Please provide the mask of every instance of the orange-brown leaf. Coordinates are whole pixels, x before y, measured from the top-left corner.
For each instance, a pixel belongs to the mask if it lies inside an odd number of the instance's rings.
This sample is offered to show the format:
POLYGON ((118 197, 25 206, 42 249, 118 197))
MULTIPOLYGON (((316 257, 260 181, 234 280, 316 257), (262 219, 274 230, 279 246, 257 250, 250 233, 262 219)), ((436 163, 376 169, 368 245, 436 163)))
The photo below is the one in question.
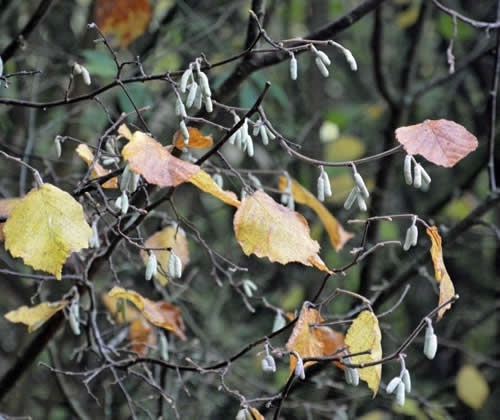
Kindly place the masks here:
POLYGON ((236 238, 246 255, 254 254, 259 257, 267 257, 271 261, 286 264, 292 262, 298 262, 308 266, 314 266, 322 271, 331 272, 318 255, 320 248, 318 242, 311 238, 308 224, 303 216, 276 202, 268 195, 261 191, 257 191, 243 199, 234 216, 233 222, 236 238))
MULTIPOLYGON (((21 198, 10 198, 8 199, 0 199, 0 217, 8 217, 13 208, 21 201, 21 198)), ((3 241, 4 239, 3 229, 4 223, 0 223, 0 241, 3 241)))
POLYGON ((111 296, 106 293, 101 294, 101 298, 105 306, 108 311, 119 324, 131 322, 135 321, 136 319, 140 317, 140 313, 134 307, 129 304, 124 299, 111 296), (124 307, 119 310, 120 300, 124 307))
POLYGON ((139 317, 130 324, 129 331, 129 337, 132 351, 136 352, 138 356, 142 357, 146 356, 150 348, 156 344, 156 335, 153 327, 143 318, 139 317))
POLYGON ((157 141, 143 132, 137 131, 131 134, 125 126, 120 126, 119 133, 130 140, 128 144, 123 148, 122 153, 123 157, 127 160, 132 170, 141 175, 150 183, 160 186, 166 187, 179 185, 187 180, 200 170, 199 166, 190 163, 174 157, 170 152, 157 141))
MULTIPOLYGON (((189 252, 188 245, 185 233, 183 230, 175 226, 168 226, 160 231, 155 233, 146 240, 145 245, 148 248, 172 248, 174 254, 180 258, 182 263, 182 267, 185 267, 189 262, 189 252)), ((165 271, 168 266, 168 262, 170 255, 170 251, 166 250, 153 250, 158 262, 165 271)), ((168 280, 159 270, 155 276, 162 285, 167 285, 168 280)), ((144 262, 147 263, 148 255, 145 251, 141 251, 141 256, 144 262)))
POLYGON ((477 148, 478 144, 477 138, 462 126, 452 121, 442 119, 440 120, 426 120, 419 124, 398 128, 395 133, 397 140, 401 143, 408 154, 412 155, 419 154, 431 162, 446 167, 451 167, 471 152, 477 148))
POLYGON ((186 340, 184 325, 179 308, 165 301, 161 301, 155 302, 143 297, 138 293, 132 290, 127 290, 120 287, 114 287, 108 293, 110 297, 122 298, 128 300, 133 303, 136 307, 144 316, 148 321, 157 326, 171 331, 181 339, 186 340))
POLYGON ((250 407, 249 410, 251 413, 254 419, 255 420, 265 420, 264 416, 256 409, 252 407, 250 407))
MULTIPOLYGON (((286 345, 287 349, 296 351, 302 358, 313 357, 323 357, 333 355, 344 347, 344 335, 326 326, 319 326, 324 320, 316 309, 312 308, 310 302, 305 302, 303 305, 297 321, 286 345)), ((290 372, 293 373, 296 365, 296 358, 292 356, 290 359, 290 372)), ((315 363, 314 361, 305 362, 305 367, 309 366, 315 363)))
MULTIPOLYGON (((314 210, 322 222, 328 234, 331 243, 335 250, 337 251, 341 250, 346 242, 353 237, 352 233, 345 231, 341 224, 338 221, 316 197, 295 180, 292 180, 291 191, 295 202, 306 205, 307 206, 314 210)), ((280 191, 284 191, 287 187, 288 179, 284 176, 279 176, 279 187, 280 191)))
POLYGON ((173 144, 176 148, 181 149, 185 147, 197 149, 207 148, 213 146, 213 140, 211 135, 206 136, 201 133, 199 129, 192 127, 187 127, 189 134, 189 140, 188 144, 184 144, 184 138, 180 130, 176 131, 173 137, 173 144))
MULTIPOLYGON (((439 305, 443 304, 454 296, 455 296, 455 291, 453 283, 448 273, 444 263, 442 249, 442 241, 437 229, 437 227, 433 226, 425 230, 431 240, 431 247, 430 252, 434 267, 436 281, 439 283, 439 288, 440 292, 439 299, 439 305)), ((446 311, 451 308, 451 303, 450 303, 439 310, 437 320, 440 320, 446 311)))
MULTIPOLYGON (((94 159, 94 155, 92 151, 88 145, 84 144, 80 144, 76 149, 77 153, 80 157, 89 167, 93 164, 91 177, 94 178, 100 177, 110 173, 110 171, 104 168, 97 162, 93 163, 94 159)), ((114 177, 102 184, 102 188, 113 189, 118 188, 118 182, 117 177, 114 177)))
POLYGON ((121 48, 126 48, 129 44, 143 33, 147 27, 151 18, 151 8, 148 0, 96 0, 95 15, 96 22, 102 32, 116 38, 121 48))

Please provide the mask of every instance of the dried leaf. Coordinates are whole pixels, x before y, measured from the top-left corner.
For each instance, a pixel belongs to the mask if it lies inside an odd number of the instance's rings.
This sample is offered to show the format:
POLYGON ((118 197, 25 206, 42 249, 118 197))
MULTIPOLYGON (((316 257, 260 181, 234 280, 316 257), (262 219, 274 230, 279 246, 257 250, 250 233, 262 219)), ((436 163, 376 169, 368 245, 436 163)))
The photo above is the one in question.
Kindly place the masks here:
POLYGON ((11 322, 16 323, 22 323, 28 326, 28 332, 30 333, 36 330, 55 314, 66 306, 68 302, 67 300, 63 300, 56 302, 44 302, 32 307, 23 306, 16 309, 5 314, 5 318, 11 322))
POLYGON ((155 302, 143 297, 138 293, 132 290, 127 290, 120 287, 113 287, 108 294, 109 296, 128 300, 133 303, 136 307, 144 316, 148 321, 157 326, 171 331, 181 339, 186 340, 184 325, 179 308, 165 301, 161 301, 155 302))
POLYGON ((127 323, 135 321, 136 319, 140 317, 140 312, 138 311, 126 301, 124 299, 111 296, 106 293, 101 294, 101 298, 105 306, 108 311, 119 324, 127 323), (124 305, 119 311, 120 300, 124 305))
MULTIPOLYGON (((431 247, 430 252, 434 267, 436 281, 439 283, 439 288, 440 292, 439 299, 439 306, 456 295, 453 283, 448 273, 444 263, 442 251, 442 241, 438 231, 437 227, 433 226, 425 230, 431 240, 431 247)), ((439 321, 447 310, 451 308, 451 303, 439 310, 437 320, 439 321)))
POLYGON ((60 280, 63 265, 72 252, 88 247, 88 242, 92 234, 92 230, 85 220, 85 216, 81 205, 69 194, 50 184, 43 184, 40 188, 31 190, 13 209, 4 227, 5 247, 15 257, 21 257, 24 263, 33 267, 53 274, 60 280))
POLYGON ((249 411, 250 411, 254 419, 255 420, 265 420, 264 416, 256 409, 252 407, 249 407, 249 411))
POLYGON ((419 154, 431 162, 446 167, 451 167, 477 148, 478 144, 477 138, 462 126, 452 121, 443 119, 439 120, 426 120, 419 124, 398 128, 395 132, 397 140, 401 143, 408 154, 412 155, 419 154))
POLYGON ((121 48, 126 48, 131 42, 144 33, 149 23, 152 14, 150 5, 148 0, 96 0, 95 15, 96 22, 101 31, 108 35, 116 38, 121 48))
POLYGON ((476 410, 481 408, 488 398, 490 392, 488 383, 485 379, 483 374, 473 365, 465 365, 460 368, 456 378, 456 392, 458 397, 468 406, 476 410))
POLYGON ((267 257, 271 261, 286 264, 292 262, 299 262, 308 266, 314 266, 320 270, 330 272, 319 256, 319 244, 311 238, 308 224, 303 216, 277 203, 268 195, 261 191, 257 191, 243 200, 234 216, 233 222, 236 238, 246 255, 254 254, 260 257, 267 257))
POLYGON ((211 147, 213 144, 213 140, 211 135, 206 136, 201 133, 199 129, 192 127, 187 127, 189 134, 189 140, 188 144, 184 144, 184 138, 180 130, 176 131, 173 137, 173 144, 176 148, 181 149, 186 147, 195 149, 199 149, 211 147))
MULTIPOLYGON (((11 212, 16 205, 21 201, 21 198, 12 198, 8 199, 0 199, 0 217, 8 217, 11 212)), ((4 223, 0 223, 0 241, 4 241, 4 236, 3 229, 4 223)))
POLYGON ((140 317, 132 322, 129 328, 129 337, 132 351, 136 352, 139 357, 143 357, 147 355, 148 352, 151 347, 156 345, 156 335, 154 329, 144 318, 140 317))
POLYGON ((122 149, 122 155, 128 162, 133 171, 140 174, 150 183, 160 186, 176 186, 186 181, 201 169, 198 166, 174 157, 170 152, 157 141, 143 132, 137 131, 130 137, 122 124, 118 132, 131 141, 122 149))
MULTIPOLYGON (((353 237, 353 234, 344 230, 342 226, 338 221, 316 197, 295 180, 292 180, 291 191, 295 202, 306 205, 307 206, 314 210, 322 222, 328 234, 332 245, 336 251, 341 250, 346 242, 353 237)), ((280 191, 285 191, 288 181, 287 177, 284 176, 280 176, 279 181, 279 187, 280 191)))
MULTIPOLYGON (((356 353, 370 350, 371 354, 352 356, 351 360, 353 364, 369 363, 378 361, 382 358, 381 333, 377 317, 371 311, 365 310, 360 313, 353 322, 347 332, 345 339, 345 343, 348 347, 350 353, 356 353)), ((360 378, 367 383, 369 388, 373 391, 374 398, 379 388, 382 372, 382 368, 381 364, 375 365, 363 368, 357 368, 360 378)))
MULTIPOLYGON (((84 144, 80 144, 76 149, 77 153, 84 162, 90 167, 92 164, 94 159, 94 155, 92 151, 88 145, 84 144)), ((107 175, 111 172, 104 168, 96 161, 92 167, 91 179, 107 175)), ((101 185, 104 189, 114 189, 118 188, 118 181, 117 177, 113 177, 101 185)))
POLYGON ((207 173, 201 169, 187 180, 201 190, 206 192, 210 194, 219 199, 227 204, 237 207, 241 204, 237 197, 233 192, 221 189, 208 173, 207 173))
MULTIPOLYGON (((287 349, 296 351, 302 358, 331 356, 344 347, 344 335, 328 327, 316 325, 325 321, 316 309, 312 308, 310 302, 305 302, 302 307, 299 317, 289 338, 286 344, 287 349)), ((293 373, 296 365, 296 357, 290 356, 290 372, 293 373)), ((315 364, 314 360, 304 363, 304 367, 315 364)))
MULTIPOLYGON (((185 233, 183 230, 175 226, 168 226, 149 237, 145 243, 145 247, 150 248, 172 248, 175 255, 177 255, 181 260, 183 268, 189 263, 189 252, 188 245, 185 233)), ((161 266, 166 270, 170 254, 170 251, 166 250, 163 251, 157 250, 152 251, 156 256, 157 260, 161 266)), ((163 286, 167 284, 168 278, 158 270, 156 276, 155 276, 163 286)), ((148 254, 141 250, 141 256, 146 265, 148 258, 148 254)))

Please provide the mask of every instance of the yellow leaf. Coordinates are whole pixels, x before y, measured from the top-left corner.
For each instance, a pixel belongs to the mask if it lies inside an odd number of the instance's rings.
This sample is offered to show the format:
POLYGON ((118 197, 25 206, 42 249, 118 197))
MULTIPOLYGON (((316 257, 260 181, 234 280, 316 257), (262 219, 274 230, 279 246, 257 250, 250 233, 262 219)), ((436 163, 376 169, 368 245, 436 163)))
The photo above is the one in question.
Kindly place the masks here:
MULTIPOLYGON (((456 295, 453 283, 447 271, 444 263, 442 251, 441 238, 436 227, 433 226, 425 230, 431 240, 431 248, 430 252, 434 267, 436 281, 439 283, 439 288, 440 292, 439 299, 439 306, 456 295)), ((439 321, 447 310, 451 308, 451 303, 450 303, 439 310, 437 320, 439 321)))
MULTIPOLYGON (((145 247, 150 248, 172 248, 175 255, 181 259, 182 267, 185 267, 189 262, 189 252, 188 245, 185 233, 183 230, 175 226, 168 226, 149 237, 145 242, 145 247)), ((170 251, 153 250, 158 262, 164 270, 167 270, 170 251)), ((155 276, 163 287, 168 283, 168 278, 158 270, 155 276)), ((147 263, 148 255, 145 251, 141 251, 141 256, 144 262, 147 263)))
MULTIPOLYGON (((291 191, 295 202, 306 205, 315 211, 325 227, 332 245, 336 251, 339 251, 349 239, 353 237, 353 234, 344 230, 342 226, 338 221, 318 199, 311 193, 295 180, 292 180, 291 191)), ((285 191, 288 181, 286 177, 280 175, 279 182, 279 187, 280 191, 285 191)))
POLYGON ((256 409, 252 407, 250 407, 249 410, 250 411, 252 415, 254 420, 265 420, 264 416, 256 409))
POLYGON ((68 302, 67 300, 63 300, 56 302, 44 302, 33 307, 22 306, 15 310, 8 312, 4 317, 11 322, 16 323, 22 323, 28 326, 28 331, 30 333, 36 330, 55 314, 66 306, 68 302))
POLYGON ((303 216, 277 203, 268 195, 261 191, 257 191, 243 200, 234 216, 233 222, 236 238, 246 255, 254 254, 260 257, 267 257, 271 261, 286 264, 292 262, 299 262, 308 266, 314 266, 323 271, 330 272, 318 255, 320 245, 310 237, 310 231, 307 222, 303 216))
MULTIPOLYGON (((13 209, 21 200, 21 198, 10 198, 8 199, 0 199, 0 216, 3 217, 8 217, 10 213, 13 209)), ((4 236, 3 229, 4 223, 0 223, 0 241, 4 241, 4 236)))
POLYGON ((457 395, 465 404, 474 409, 479 409, 483 406, 489 395, 489 386, 482 373, 473 365, 465 365, 460 368, 456 378, 456 389, 457 395))
POLYGON ((88 242, 92 234, 92 229, 86 222, 82 206, 69 194, 50 184, 43 184, 40 188, 31 190, 12 211, 4 227, 5 241, 5 246, 14 257, 21 257, 25 264, 50 273, 60 280, 63 265, 72 252, 88 247, 88 242))
POLYGON ((240 205, 240 201, 238 200, 236 196, 233 192, 221 189, 208 173, 207 173, 201 169, 199 171, 190 177, 187 181, 191 183, 201 190, 206 192, 214 196, 227 204, 237 207, 240 205))
MULTIPOLYGON (((344 335, 326 326, 316 325, 325 321, 316 309, 312 308, 310 302, 305 302, 302 307, 299 317, 289 338, 286 344, 287 349, 296 351, 302 358, 313 357, 320 357, 334 355, 336 352, 344 347, 344 335)), ((296 357, 290 356, 290 372, 293 373, 296 365, 296 357)), ((317 362, 309 361, 304 364, 304 368, 317 362)))
MULTIPOLYGON (((76 149, 77 153, 84 162, 90 167, 94 160, 94 155, 92 151, 88 145, 84 144, 80 144, 76 149)), ((97 162, 95 162, 92 168, 92 178, 100 177, 106 175, 110 173, 110 171, 104 168, 97 162)), ((117 177, 114 177, 102 184, 102 188, 113 189, 118 188, 118 182, 117 177)))
POLYGON ((144 316, 148 321, 157 326, 171 331, 181 339, 185 341, 186 337, 184 331, 185 329, 179 308, 165 301, 161 301, 155 302, 143 297, 138 293, 132 290, 127 290, 120 287, 113 287, 108 294, 109 296, 128 300, 133 303, 136 307, 144 316))
POLYGON ((188 144, 184 144, 184 138, 180 130, 176 131, 173 138, 173 144, 176 148, 181 149, 186 147, 191 148, 198 149, 211 147, 213 144, 213 140, 211 135, 204 136, 197 128, 191 127, 187 127, 189 134, 189 139, 188 144))
MULTIPOLYGON (((345 342, 349 349, 349 353, 356 353, 370 350, 370 354, 354 356, 351 359, 353 364, 369 363, 378 361, 382 358, 381 335, 378 320, 371 311, 365 310, 358 315, 348 330, 345 338, 345 342)), ((378 390, 381 378, 382 368, 381 364, 376 365, 363 368, 358 368, 360 378, 367 383, 369 388, 373 391, 374 398, 378 390)))

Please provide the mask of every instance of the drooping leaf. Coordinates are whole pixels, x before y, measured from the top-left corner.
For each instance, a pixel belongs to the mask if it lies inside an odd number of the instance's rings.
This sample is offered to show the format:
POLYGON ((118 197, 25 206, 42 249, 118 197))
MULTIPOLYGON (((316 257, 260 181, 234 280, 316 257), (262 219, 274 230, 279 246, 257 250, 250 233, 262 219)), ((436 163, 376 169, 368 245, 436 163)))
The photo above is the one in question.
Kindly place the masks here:
MULTIPOLYGON (((348 347, 351 354, 370 350, 370 354, 359 355, 351 357, 352 364, 356 364, 369 363, 378 361, 382 358, 381 333, 377 317, 371 311, 365 310, 360 313, 353 322, 347 332, 345 338, 345 343, 348 347)), ((368 386, 373 392, 374 398, 378 390, 381 378, 382 370, 381 363, 363 368, 358 368, 359 377, 368 384, 368 386)))
POLYGON ((139 311, 124 299, 111 296, 107 293, 102 293, 101 298, 105 306, 108 311, 119 324, 127 323, 131 323, 141 316, 139 311))
POLYGON ((143 33, 147 27, 151 18, 151 8, 148 0, 96 0, 95 15, 96 22, 102 32, 116 38, 121 48, 126 48, 129 44, 143 33))
POLYGON ((486 401, 490 392, 488 383, 481 372, 474 366, 469 364, 461 366, 456 378, 456 391, 457 395, 465 404, 474 409, 480 409, 486 401))
MULTIPOLYGON (((185 233, 183 230, 175 226, 168 226, 149 237, 145 242, 145 246, 148 248, 172 248, 174 254, 180 258, 182 263, 182 267, 185 267, 189 262, 189 252, 188 245, 185 233)), ((166 250, 153 250, 158 262, 163 269, 167 270, 170 251, 166 250)), ((166 285, 168 281, 168 278, 158 270, 156 276, 155 276, 162 285, 166 285)), ((148 254, 142 250, 141 255, 145 264, 148 259, 148 254)))
POLYGON ((130 141, 122 150, 122 155, 128 162, 133 171, 142 175, 148 182, 156 185, 165 187, 176 186, 186 181, 193 175, 201 169, 198 166, 182 160, 173 156, 168 150, 157 141, 143 132, 137 131, 131 134, 127 127, 123 125, 117 131, 130 141))
POLYGON ((89 240, 92 235, 92 230, 85 220, 85 216, 81 205, 67 193, 50 184, 43 184, 40 188, 31 190, 13 209, 4 227, 5 247, 13 256, 22 258, 25 264, 29 265, 36 269, 42 270, 55 275, 57 279, 61 280, 62 267, 71 253, 87 247, 89 240))
POLYGON ((32 307, 22 306, 15 310, 8 312, 4 317, 11 322, 16 323, 22 323, 28 326, 28 332, 30 333, 34 331, 44 324, 49 319, 56 313, 64 308, 68 302, 67 300, 63 300, 56 302, 44 302, 32 307))
MULTIPOLYGON (((88 145, 84 144, 80 144, 76 149, 77 153, 84 162, 90 167, 92 164, 94 159, 94 155, 92 151, 88 145)), ((100 177, 106 175, 110 173, 110 171, 104 168, 96 161, 92 167, 92 178, 100 177)), ((117 176, 113 178, 108 180, 102 184, 102 187, 108 189, 114 189, 118 188, 118 183, 117 176)))
POLYGON ((153 327, 144 319, 144 318, 140 317, 133 321, 130 325, 129 330, 129 337, 132 351, 136 352, 140 358, 146 356, 150 348, 156 344, 156 335, 153 327))
POLYGON ((252 407, 250 407, 249 410, 250 411, 252 415, 254 420, 265 420, 264 416, 256 409, 252 407))
MULTIPOLYGON (((16 205, 21 201, 21 198, 11 198, 7 199, 0 199, 0 217, 5 218, 3 217, 8 217, 11 212, 16 205)), ((4 235, 3 231, 4 223, 0 223, 0 241, 4 241, 4 235)))
MULTIPOLYGON (((440 292, 439 299, 439 306, 456 295, 453 283, 448 273, 444 263, 442 249, 442 241, 437 229, 437 227, 433 226, 425 230, 431 240, 431 247, 430 252, 434 267, 436 281, 439 283, 439 288, 440 292)), ((450 303, 439 310, 437 320, 440 320, 446 311, 451 308, 451 303, 450 303)))
MULTIPOLYGON (((286 344, 287 349, 296 351, 302 358, 331 356, 344 347, 344 335, 328 327, 319 325, 324 321, 319 312, 311 306, 310 302, 305 302, 302 307, 299 317, 289 338, 286 344)), ((290 357, 290 372, 293 373, 297 362, 295 356, 290 357)), ((317 362, 309 361, 304 364, 304 368, 317 362)))
POLYGON ((129 142, 122 151, 122 155, 129 163, 131 169, 135 172, 140 174, 149 182, 156 185, 168 187, 178 185, 185 182, 190 182, 201 190, 206 192, 212 195, 226 203, 238 207, 239 201, 233 192, 222 190, 213 180, 209 175, 198 166, 175 157, 169 152, 168 148, 164 147, 154 139, 143 132, 137 131, 132 134, 126 125, 121 125, 118 131, 121 135, 129 140, 129 142))
POLYGON ((181 339, 186 340, 184 325, 179 308, 165 301, 161 301, 155 302, 143 297, 138 293, 132 290, 127 290, 120 287, 114 287, 108 293, 110 297, 122 298, 128 300, 133 303, 149 322, 157 326, 171 331, 181 339))
POLYGON ((234 216, 233 222, 236 238, 246 255, 254 254, 259 257, 267 257, 271 261, 286 264, 292 262, 298 262, 308 266, 314 266, 320 270, 330 272, 318 254, 320 248, 318 243, 310 237, 310 231, 307 222, 303 216, 276 202, 268 195, 262 191, 258 191, 243 199, 234 216))
POLYGON ((173 137, 173 144, 176 148, 181 149, 186 148, 184 147, 190 148, 199 149, 211 147, 213 144, 213 140, 211 135, 204 136, 200 131, 200 130, 194 127, 187 127, 189 134, 189 140, 187 144, 184 143, 184 138, 180 130, 176 131, 173 137))
POLYGON ((395 132, 397 140, 401 143, 408 154, 413 155, 419 154, 431 162, 444 167, 451 167, 477 148, 478 144, 477 138, 462 126, 452 121, 443 119, 439 120, 426 120, 419 124, 398 128, 395 132))
POLYGON ((240 205, 240 202, 235 194, 231 191, 224 190, 220 188, 218 184, 214 181, 210 175, 203 170, 201 168, 199 171, 190 177, 187 181, 191 183, 201 190, 208 193, 224 202, 225 203, 237 207, 240 205))
MULTIPOLYGON (((335 250, 337 251, 341 250, 346 242, 354 235, 344 230, 342 226, 338 221, 316 197, 295 180, 292 180, 291 191, 295 202, 306 205, 307 206, 314 210, 322 222, 328 234, 331 243, 335 250)), ((279 187, 280 191, 284 191, 287 186, 288 180, 285 176, 280 176, 279 181, 279 187)))

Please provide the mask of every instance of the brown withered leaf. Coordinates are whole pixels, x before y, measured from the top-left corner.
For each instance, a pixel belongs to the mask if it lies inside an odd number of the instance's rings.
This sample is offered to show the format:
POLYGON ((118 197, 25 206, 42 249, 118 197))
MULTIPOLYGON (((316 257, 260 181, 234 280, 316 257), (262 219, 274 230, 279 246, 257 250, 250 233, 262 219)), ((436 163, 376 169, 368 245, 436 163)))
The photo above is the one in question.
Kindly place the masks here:
POLYGON ((148 352, 151 347, 156 345, 156 335, 153 327, 144 319, 145 318, 140 317, 133 321, 130 325, 129 330, 129 337, 132 351, 136 352, 138 356, 142 357, 146 356, 148 352))

